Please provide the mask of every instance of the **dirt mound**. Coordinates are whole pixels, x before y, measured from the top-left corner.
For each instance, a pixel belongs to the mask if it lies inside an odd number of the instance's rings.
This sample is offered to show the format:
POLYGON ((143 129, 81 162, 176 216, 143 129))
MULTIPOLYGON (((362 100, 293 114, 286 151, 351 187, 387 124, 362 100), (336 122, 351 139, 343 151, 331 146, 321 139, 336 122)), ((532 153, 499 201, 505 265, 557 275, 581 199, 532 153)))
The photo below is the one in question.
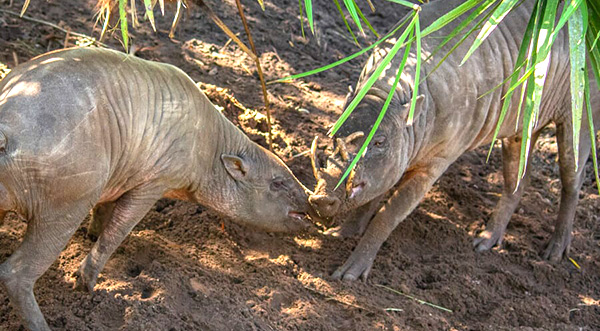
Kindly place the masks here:
MULTIPOLYGON (((412 215, 396 229, 379 252, 368 283, 331 281, 328 276, 350 253, 358 240, 339 240, 319 235, 279 236, 239 226, 198 205, 165 199, 160 200, 109 260, 92 294, 73 291, 73 274, 93 244, 87 237, 84 222, 60 257, 37 283, 35 294, 47 320, 53 329, 78 330, 352 330, 388 329, 393 330, 488 330, 511 329, 600 330, 600 199, 589 174, 583 188, 575 222, 571 256, 581 268, 568 261, 553 265, 542 260, 539 254, 550 235, 557 210, 560 187, 554 139, 549 129, 538 142, 531 185, 509 226, 503 248, 477 255, 471 248, 472 237, 489 218, 501 190, 500 153, 495 150, 489 163, 484 163, 486 148, 464 155, 443 176, 412 215), (379 285, 385 286, 446 309, 442 309, 416 301, 379 285)), ((262 99, 253 62, 201 13, 192 9, 179 26, 175 40, 169 40, 170 17, 158 18, 159 33, 153 34, 147 25, 133 31, 133 42, 140 57, 175 64, 193 77, 230 119, 256 141, 265 145, 264 120, 254 109, 261 111, 262 99)), ((290 73, 304 71, 336 60, 359 49, 343 37, 346 33, 331 0, 314 0, 319 38, 303 39, 300 31, 297 0, 267 1, 264 13, 255 0, 244 2, 268 80, 290 73)), ((355 83, 365 57, 347 66, 291 83, 268 86, 275 120, 275 150, 309 188, 314 184, 306 151, 315 133, 324 134, 340 113, 347 86, 355 83)), ((64 46, 65 34, 48 26, 23 21, 0 11, 0 62, 13 66, 38 54, 64 46)), ((92 3, 69 0, 32 2, 27 14, 77 32, 92 33, 92 3)), ((0 226, 0 262, 10 255, 21 240, 27 224, 13 217, 0 226)), ((381 34, 406 12, 401 6, 374 0, 378 13, 367 15, 381 34)), ((0 288, 0 329, 13 330, 23 329, 4 291, 0 288)), ((228 25, 243 36, 233 0, 210 3, 228 25)), ((0 0, 0 8, 19 12, 21 3, 8 7, 10 0, 0 0)), ((112 39, 106 42, 119 49, 118 42, 112 39)))

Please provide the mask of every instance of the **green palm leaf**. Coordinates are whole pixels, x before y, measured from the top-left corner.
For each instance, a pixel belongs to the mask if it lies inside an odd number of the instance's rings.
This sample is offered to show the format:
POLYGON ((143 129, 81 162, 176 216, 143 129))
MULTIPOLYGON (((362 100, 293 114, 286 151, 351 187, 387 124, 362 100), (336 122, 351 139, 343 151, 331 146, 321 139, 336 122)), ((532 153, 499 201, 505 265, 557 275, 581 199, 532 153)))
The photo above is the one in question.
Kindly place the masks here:
POLYGON ((127 52, 128 49, 128 25, 126 8, 127 6, 127 0, 119 0, 119 10, 120 20, 121 30, 123 41, 124 47, 127 52))
POLYGON ((359 51, 333 63, 302 73, 285 77, 266 83, 270 84, 290 81, 291 80, 301 78, 325 71, 349 61, 371 50, 386 40, 394 34, 404 26, 412 16, 406 16, 393 30, 373 44, 359 51))
POLYGON ((407 120, 407 125, 412 125, 416 103, 420 81, 421 61, 422 54, 421 53, 421 34, 419 18, 419 14, 418 11, 415 15, 416 18, 414 31, 415 35, 416 53, 416 64, 415 69, 414 80, 413 95, 412 95, 410 108, 407 120))
POLYGON ((584 5, 571 16, 568 21, 569 42, 571 73, 570 78, 571 82, 570 86, 571 90, 572 104, 571 110, 572 114, 573 138, 574 156, 576 171, 578 166, 579 152, 579 142, 580 128, 582 119, 585 85, 585 77, 587 73, 585 70, 586 49, 585 38, 585 29, 587 26, 587 22, 584 22, 584 16, 582 12, 586 13, 585 17, 587 18, 587 10, 584 5))
POLYGON ((467 52, 460 65, 464 64, 464 63, 473 53, 489 35, 493 32, 498 25, 506 16, 512 9, 516 7, 519 0, 506 0, 501 2, 499 6, 494 12, 487 23, 483 27, 468 52, 467 52))
POLYGON ((153 12, 152 1, 150 0, 144 0, 144 5, 147 17, 151 24, 153 30, 156 32, 156 28, 155 23, 153 12))
POLYGON ((364 33, 364 31, 360 22, 360 20, 356 10, 356 5, 354 1, 355 0, 343 0, 344 3, 348 11, 361 32, 364 33))
POLYGON ((338 0, 333 0, 344 23, 348 31, 351 35, 356 45, 359 45, 358 41, 355 35, 350 27, 342 9, 340 5, 338 0))
POLYGON ((332 136, 336 133, 355 108, 366 94, 367 92, 377 80, 383 71, 388 65, 401 47, 409 34, 411 33, 419 17, 414 13, 413 18, 405 30, 394 45, 375 70, 368 79, 355 98, 351 102, 331 129, 328 135, 332 136))
POLYGON ((520 160, 518 176, 519 180, 523 177, 526 170, 528 157, 530 152, 531 144, 530 144, 533 131, 537 124, 542 94, 549 64, 550 44, 550 36, 554 28, 554 24, 556 17, 556 12, 559 0, 549 0, 542 5, 543 18, 535 28, 537 30, 535 33, 537 42, 532 56, 534 71, 533 75, 529 78, 526 96, 526 107, 524 112, 522 140, 520 160))
POLYGON ((347 168, 345 172, 338 182, 334 189, 337 189, 349 175, 365 152, 367 147, 371 141, 386 113, 388 109, 395 92, 400 79, 407 61, 411 48, 411 44, 408 44, 406 48, 400 65, 390 91, 378 116, 365 141, 354 158, 351 163, 347 168))
POLYGON ((313 34, 315 33, 314 28, 313 13, 312 0, 305 0, 305 5, 306 13, 309 24, 310 29, 313 34))

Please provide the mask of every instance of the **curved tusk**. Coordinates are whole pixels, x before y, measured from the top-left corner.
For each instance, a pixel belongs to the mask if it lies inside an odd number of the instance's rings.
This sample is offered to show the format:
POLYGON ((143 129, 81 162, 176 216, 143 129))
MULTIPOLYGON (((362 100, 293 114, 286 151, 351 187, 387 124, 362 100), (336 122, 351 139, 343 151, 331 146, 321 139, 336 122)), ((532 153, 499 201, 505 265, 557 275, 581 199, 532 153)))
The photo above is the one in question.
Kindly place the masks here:
POLYGON ((345 140, 346 143, 349 143, 356 139, 360 138, 364 136, 364 132, 362 131, 358 131, 356 132, 355 132, 346 137, 345 140))
POLYGON ((316 156, 317 144, 318 140, 318 136, 315 136, 315 137, 311 145, 310 154, 311 164, 313 169, 313 173, 316 179, 318 180, 320 179, 319 170, 320 166, 318 160, 316 156))
POLYGON ((353 168, 347 178, 346 189, 346 193, 348 197, 349 195, 350 197, 353 186, 353 181, 355 176, 356 168, 353 168))
POLYGON ((344 162, 347 162, 349 158, 348 152, 346 146, 344 142, 341 138, 337 138, 336 140, 337 146, 336 150, 339 151, 341 157, 344 162))

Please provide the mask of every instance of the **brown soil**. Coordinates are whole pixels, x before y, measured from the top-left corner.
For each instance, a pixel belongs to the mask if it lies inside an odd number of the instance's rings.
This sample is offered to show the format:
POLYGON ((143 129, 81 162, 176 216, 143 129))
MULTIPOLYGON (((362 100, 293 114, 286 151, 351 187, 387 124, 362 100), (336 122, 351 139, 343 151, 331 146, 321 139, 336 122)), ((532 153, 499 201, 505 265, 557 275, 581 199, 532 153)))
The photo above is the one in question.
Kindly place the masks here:
MULTIPOLYGON (((464 155, 443 176, 420 205, 396 230, 381 249, 367 283, 332 281, 327 276, 348 257, 357 240, 338 240, 320 235, 285 236, 259 232, 233 223, 198 205, 165 199, 159 201, 110 259, 93 294, 73 291, 73 274, 93 243, 86 236, 85 222, 59 258, 38 282, 34 293, 51 328, 73 330, 287 330, 380 329, 403 330, 482 330, 513 329, 600 330, 600 197, 589 174, 582 191, 574 228, 574 237, 570 256, 581 268, 568 261, 553 265, 541 259, 539 254, 552 231, 560 190, 554 138, 550 129, 537 144, 532 183, 511 223, 502 248, 479 255, 472 250, 471 240, 489 218, 501 189, 500 154, 496 148, 489 163, 485 164, 485 148, 464 155), (447 312, 389 291, 380 284, 453 311, 447 312)), ((234 106, 231 95, 250 108, 261 109, 262 99, 253 62, 194 7, 180 24, 174 41, 167 37, 172 14, 158 19, 159 33, 152 33, 146 22, 133 32, 137 56, 175 64, 196 79, 214 102, 224 107, 226 115, 259 143, 265 144, 263 118, 234 106)), ((297 0, 266 1, 266 11, 262 11, 255 0, 246 0, 247 13, 268 79, 306 70, 333 61, 358 49, 342 37, 347 35, 331 1, 315 0, 319 38, 303 39, 300 34, 297 0)), ((295 155, 305 151, 315 133, 324 134, 339 114, 348 85, 353 85, 359 75, 364 57, 347 66, 291 83, 268 86, 276 125, 275 150, 309 188, 313 184, 308 157, 295 155)), ((0 61, 11 67, 45 51, 64 47, 65 34, 45 25, 23 21, 0 12, 0 61)), ((33 1, 26 15, 55 23, 72 31, 92 34, 92 3, 70 0, 33 1)), ((13 217, 0 226, 0 262, 10 255, 21 240, 27 224, 13 217)), ((401 6, 374 0, 378 13, 367 15, 381 33, 406 13, 401 6)), ((23 329, 4 291, 0 288, 0 330, 23 329)), ((230 27, 244 35, 232 0, 209 2, 230 27)), ((0 0, 0 9, 20 10, 22 0, 9 7, 9 0, 0 0)), ((119 49, 114 37, 106 42, 119 49)))

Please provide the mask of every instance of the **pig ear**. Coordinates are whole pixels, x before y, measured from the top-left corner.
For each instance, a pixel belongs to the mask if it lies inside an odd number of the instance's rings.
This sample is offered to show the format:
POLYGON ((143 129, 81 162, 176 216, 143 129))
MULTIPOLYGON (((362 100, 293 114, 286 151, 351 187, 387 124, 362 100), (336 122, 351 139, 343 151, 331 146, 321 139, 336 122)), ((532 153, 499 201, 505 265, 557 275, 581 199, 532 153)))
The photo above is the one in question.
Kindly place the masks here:
MULTIPOLYGON (((425 96, 422 94, 416 97, 416 99, 415 108, 413 116, 413 119, 418 117, 424 106, 425 96)), ((412 125, 412 121, 410 122, 406 121, 408 126, 412 125)), ((410 108, 410 104, 409 102, 409 106, 410 108)), ((408 116, 408 112, 407 115, 405 116, 408 116)))
POLYGON ((225 168, 231 177, 237 180, 242 180, 246 178, 248 171, 248 165, 246 161, 240 157, 226 154, 222 154, 221 159, 225 168))

